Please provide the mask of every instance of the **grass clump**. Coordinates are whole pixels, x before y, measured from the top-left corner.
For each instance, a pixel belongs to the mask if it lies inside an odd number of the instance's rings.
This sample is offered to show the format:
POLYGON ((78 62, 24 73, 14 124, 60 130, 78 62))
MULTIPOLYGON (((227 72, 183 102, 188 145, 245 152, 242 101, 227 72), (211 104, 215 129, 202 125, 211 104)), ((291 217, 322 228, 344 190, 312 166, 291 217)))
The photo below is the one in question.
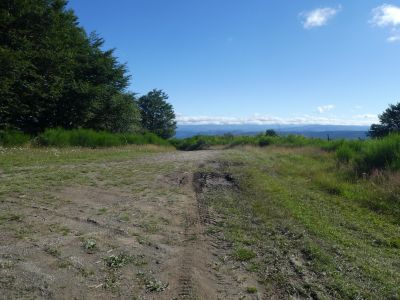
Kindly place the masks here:
POLYGON ((136 266, 141 266, 147 264, 147 263, 143 255, 130 255, 123 253, 118 254, 120 255, 112 255, 108 257, 104 258, 104 259, 106 266, 112 269, 118 269, 128 264, 132 264, 136 266))
POLYGON ((95 252, 97 249, 97 244, 96 240, 92 239, 88 239, 84 241, 83 246, 83 247, 87 253, 91 254, 95 252))
POLYGON ((256 287, 250 286, 246 288, 247 293, 252 294, 256 294, 258 290, 257 289, 256 287))
POLYGON ((45 247, 44 251, 48 254, 55 257, 59 258, 61 256, 61 252, 60 251, 57 247, 53 246, 48 246, 46 247, 45 247))
POLYGON ((145 283, 145 288, 146 292, 151 293, 159 293, 163 291, 168 287, 168 283, 163 283, 162 281, 155 279, 147 279, 145 283))
POLYGON ((168 283, 165 283, 153 277, 153 276, 142 271, 137 272, 137 278, 139 278, 142 283, 143 285, 144 283, 145 291, 148 293, 159 293, 164 291, 169 285, 168 283))
POLYGON ((250 249, 244 248, 237 248, 234 255, 237 260, 242 261, 248 261, 256 257, 256 256, 255 252, 250 249))
POLYGON ((31 139, 30 136, 18 131, 14 130, 7 130, 3 131, 0 131, 0 146, 8 147, 13 146, 21 146, 29 143, 30 139, 31 139))
POLYGON ((137 134, 129 133, 112 133, 104 131, 96 131, 89 129, 75 129, 71 130, 57 129, 47 129, 37 137, 36 141, 38 145, 45 146, 54 146, 58 147, 75 146, 96 148, 99 147, 112 147, 126 145, 142 145, 146 144, 165 145, 169 145, 168 141, 165 140, 152 133, 137 134))
POLYGON ((122 267, 131 262, 131 257, 125 254, 122 253, 118 255, 112 255, 104 259, 106 266, 110 268, 117 269, 122 267))

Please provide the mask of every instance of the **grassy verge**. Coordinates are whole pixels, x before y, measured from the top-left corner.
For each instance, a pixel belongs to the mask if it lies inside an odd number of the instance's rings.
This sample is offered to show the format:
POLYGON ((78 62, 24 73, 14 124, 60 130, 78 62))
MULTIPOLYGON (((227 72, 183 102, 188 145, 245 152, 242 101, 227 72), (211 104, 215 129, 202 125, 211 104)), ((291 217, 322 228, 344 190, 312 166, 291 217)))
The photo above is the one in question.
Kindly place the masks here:
POLYGON ((168 141, 163 139, 152 133, 135 134, 133 133, 112 133, 104 131, 96 131, 88 129, 76 129, 72 130, 56 129, 48 129, 34 138, 17 131, 4 131, 0 132, 0 145, 5 147, 26 145, 30 144, 34 146, 68 147, 73 146, 97 148, 100 147, 113 147, 127 145, 142 145, 149 144, 167 146, 171 144, 168 141))
POLYGON ((348 176, 348 172, 339 170, 333 153, 328 153, 315 148, 281 148, 271 147, 267 149, 257 148, 249 148, 229 151, 222 162, 223 171, 232 174, 238 186, 237 190, 213 190, 206 193, 210 205, 218 212, 222 219, 216 226, 233 246, 232 258, 238 261, 251 272, 257 272, 260 280, 265 286, 270 296, 286 297, 291 296, 322 298, 361 299, 398 299, 400 295, 400 222, 400 190, 394 175, 385 183, 379 183, 371 179, 356 179, 348 176))
POLYGON ((333 140, 329 141, 315 138, 308 138, 296 135, 280 136, 268 136, 260 134, 255 136, 235 136, 231 135, 217 136, 196 136, 185 139, 176 139, 171 141, 176 148, 182 150, 193 150, 208 149, 215 146, 223 146, 228 149, 239 145, 248 145, 264 147, 273 145, 277 146, 294 147, 304 147, 313 146, 329 152, 335 152, 336 159, 339 164, 351 167, 352 171, 358 176, 379 172, 383 170, 394 171, 400 170, 400 135, 394 134, 381 139, 353 140, 333 140))

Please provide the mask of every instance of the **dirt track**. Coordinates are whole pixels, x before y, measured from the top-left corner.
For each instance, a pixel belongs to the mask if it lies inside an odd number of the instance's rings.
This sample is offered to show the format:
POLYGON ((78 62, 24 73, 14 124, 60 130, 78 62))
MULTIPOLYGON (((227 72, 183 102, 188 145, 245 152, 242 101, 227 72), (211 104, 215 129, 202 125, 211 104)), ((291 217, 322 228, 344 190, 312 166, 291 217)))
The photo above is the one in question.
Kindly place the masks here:
MULTIPOLYGON (((129 299, 257 299, 257 295, 247 295, 243 287, 256 284, 254 280, 239 269, 229 265, 226 258, 230 247, 224 243, 224 238, 208 232, 208 227, 217 218, 202 201, 201 193, 208 178, 197 176, 199 167, 207 165, 217 167, 215 162, 221 153, 217 151, 198 151, 194 152, 171 152, 148 155, 129 160, 82 164, 66 163, 59 168, 81 174, 82 180, 66 180, 45 190, 11 194, 1 197, 0 208, 11 216, 1 224, 0 245, 0 298, 9 299, 26 297, 52 299, 107 299, 111 297, 129 299)), ((33 168, 23 175, 32 176, 39 171, 33 168)), ((224 186, 224 179, 208 179, 224 186)))

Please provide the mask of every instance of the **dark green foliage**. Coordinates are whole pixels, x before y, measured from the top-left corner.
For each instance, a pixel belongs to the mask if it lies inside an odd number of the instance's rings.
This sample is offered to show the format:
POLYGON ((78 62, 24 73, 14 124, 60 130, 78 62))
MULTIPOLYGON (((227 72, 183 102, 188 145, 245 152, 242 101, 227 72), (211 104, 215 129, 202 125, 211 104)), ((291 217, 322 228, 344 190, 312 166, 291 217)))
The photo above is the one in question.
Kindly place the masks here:
POLYGON ((90 147, 94 148, 99 147, 108 147, 132 144, 144 145, 145 144, 168 145, 170 144, 161 138, 152 133, 138 134, 134 134, 112 133, 104 131, 96 131, 88 129, 76 129, 72 130, 54 129, 48 129, 37 137, 36 141, 38 145, 45 146, 55 146, 59 147, 72 146, 90 147))
POLYGON ((372 124, 369 131, 368 132, 368 136, 373 137, 371 138, 376 138, 383 137, 389 134, 390 132, 388 128, 381 124, 372 124))
POLYGON ((112 50, 102 51, 104 41, 95 34, 88 36, 78 24, 77 18, 72 11, 66 10, 66 0, 5 0, 0 2, 0 101, 0 128, 13 128, 29 133, 38 133, 47 128, 63 127, 67 129, 83 127, 116 132, 129 130, 137 124, 138 116, 130 95, 123 94, 130 78, 126 74, 126 66, 117 62, 112 50), (119 119, 115 117, 123 111, 123 116, 119 119))
POLYGON ((10 130, 6 131, 0 131, 0 146, 20 146, 29 143, 30 139, 30 136, 14 130, 10 130))
POLYGON ((88 121, 87 127, 97 130, 103 130, 113 132, 137 132, 140 128, 140 113, 134 98, 134 94, 124 94, 120 93, 111 97, 109 101, 104 101, 95 106, 92 119, 88 121))
POLYGON ((400 131, 400 102, 395 105, 391 105, 379 116, 380 124, 372 124, 369 132, 369 136, 376 138, 385 136, 391 133, 395 133, 400 131))
POLYGON ((262 146, 260 147, 271 145, 273 143, 273 139, 269 138, 272 136, 268 136, 264 137, 260 137, 259 141, 258 142, 259 146, 262 146))
POLYGON ((142 121, 142 127, 147 130, 158 135, 163 138, 169 138, 174 136, 176 128, 175 113, 174 113, 172 105, 166 102, 168 95, 161 90, 154 89, 147 94, 139 98, 138 103, 141 115, 142 121))
POLYGON ((266 130, 265 135, 267 136, 271 136, 273 137, 278 136, 278 135, 275 130, 271 129, 267 129, 269 130, 266 130))

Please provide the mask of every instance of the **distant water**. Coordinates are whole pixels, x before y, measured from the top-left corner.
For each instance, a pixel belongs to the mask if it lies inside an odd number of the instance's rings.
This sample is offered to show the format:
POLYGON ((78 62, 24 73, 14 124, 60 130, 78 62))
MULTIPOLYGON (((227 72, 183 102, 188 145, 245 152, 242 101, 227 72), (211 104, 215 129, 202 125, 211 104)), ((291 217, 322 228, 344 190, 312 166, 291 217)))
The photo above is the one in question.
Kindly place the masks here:
POLYGON ((331 139, 363 139, 367 138, 367 132, 370 127, 364 126, 353 126, 321 125, 288 125, 284 126, 280 125, 182 125, 177 127, 176 138, 184 138, 199 135, 221 135, 229 133, 236 135, 255 135, 264 132, 268 129, 274 129, 280 135, 296 134, 314 138, 331 139))

